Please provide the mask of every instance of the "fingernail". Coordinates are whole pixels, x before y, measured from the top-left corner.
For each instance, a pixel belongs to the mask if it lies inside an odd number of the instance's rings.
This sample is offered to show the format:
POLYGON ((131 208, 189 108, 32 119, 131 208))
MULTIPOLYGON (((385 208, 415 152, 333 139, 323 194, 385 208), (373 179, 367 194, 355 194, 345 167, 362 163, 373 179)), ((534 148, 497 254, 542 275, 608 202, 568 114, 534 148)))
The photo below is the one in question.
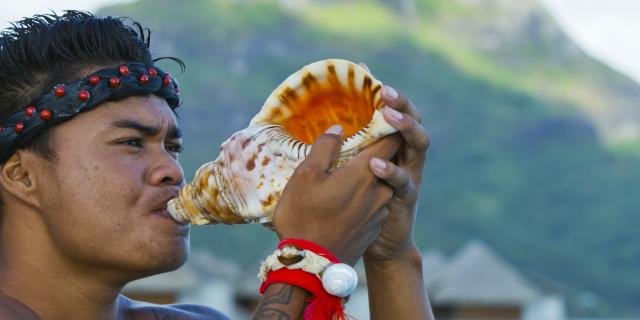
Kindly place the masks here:
POLYGON ((371 162, 373 167, 377 170, 380 171, 384 171, 386 167, 386 163, 383 161, 377 158, 372 158, 371 162))
POLYGON ((388 98, 394 99, 398 98, 398 94, 396 90, 389 86, 384 85, 383 92, 388 98))
POLYGON ((383 112, 384 112, 393 119, 397 121, 401 120, 403 117, 403 116, 400 112, 390 107, 386 106, 383 108, 383 112))
POLYGON ((325 132, 325 133, 330 134, 332 134, 340 136, 343 134, 343 129, 339 124, 335 124, 327 129, 325 132))

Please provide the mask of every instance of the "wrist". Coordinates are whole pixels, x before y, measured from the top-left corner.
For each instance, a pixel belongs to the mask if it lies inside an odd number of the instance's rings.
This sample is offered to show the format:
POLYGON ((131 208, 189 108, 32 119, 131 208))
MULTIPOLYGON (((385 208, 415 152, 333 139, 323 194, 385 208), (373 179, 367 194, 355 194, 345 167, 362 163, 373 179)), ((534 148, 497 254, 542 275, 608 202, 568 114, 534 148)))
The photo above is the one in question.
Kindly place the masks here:
POLYGON ((299 239, 315 243, 319 245, 327 250, 334 256, 342 262, 354 266, 360 257, 358 255, 357 257, 352 254, 345 249, 344 241, 337 239, 333 240, 326 237, 324 239, 320 239, 320 237, 313 236, 309 236, 308 234, 292 232, 285 233, 277 233, 278 239, 281 241, 288 239, 299 239))
POLYGON ((414 244, 408 245, 408 247, 392 257, 382 258, 376 256, 372 254, 365 253, 363 257, 365 268, 370 269, 393 269, 402 266, 408 266, 422 270, 422 257, 418 248, 414 244))
POLYGON ((261 278, 260 293, 265 293, 270 285, 278 283, 297 287, 308 292, 311 297, 310 302, 305 312, 305 319, 308 315, 315 319, 317 317, 344 319, 344 303, 353 292, 357 285, 357 275, 352 267, 346 265, 325 248, 318 244, 304 239, 284 239, 278 245, 278 249, 263 262, 260 268, 259 278, 261 278))

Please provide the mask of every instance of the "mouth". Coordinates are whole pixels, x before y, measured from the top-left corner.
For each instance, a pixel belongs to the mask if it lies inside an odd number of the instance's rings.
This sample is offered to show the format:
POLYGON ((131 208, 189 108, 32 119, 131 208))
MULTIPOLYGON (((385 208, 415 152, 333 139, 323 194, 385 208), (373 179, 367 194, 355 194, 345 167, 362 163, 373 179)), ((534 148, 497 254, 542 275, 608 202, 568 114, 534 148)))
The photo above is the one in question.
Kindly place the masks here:
POLYGON ((190 224, 186 223, 182 223, 177 221, 172 217, 167 209, 161 209, 159 210, 154 210, 151 215, 155 220, 160 222, 165 225, 170 227, 178 236, 183 237, 188 236, 190 228, 190 224))
POLYGON ((173 222, 177 225, 182 226, 188 226, 188 223, 186 222, 180 222, 174 219, 166 208, 161 210, 157 210, 153 211, 153 215, 161 218, 169 220, 173 222))
POLYGON ((169 196, 164 198, 163 198, 161 202, 152 210, 152 215, 155 216, 169 220, 180 226, 188 226, 188 222, 182 222, 175 220, 169 212, 167 208, 167 204, 169 201, 177 196, 177 194, 173 194, 169 196))
POLYGON ((153 214, 158 215, 161 217, 173 220, 174 221, 177 223, 182 224, 177 221, 174 220, 169 213, 167 209, 162 209, 158 210, 155 210, 154 209, 153 214))

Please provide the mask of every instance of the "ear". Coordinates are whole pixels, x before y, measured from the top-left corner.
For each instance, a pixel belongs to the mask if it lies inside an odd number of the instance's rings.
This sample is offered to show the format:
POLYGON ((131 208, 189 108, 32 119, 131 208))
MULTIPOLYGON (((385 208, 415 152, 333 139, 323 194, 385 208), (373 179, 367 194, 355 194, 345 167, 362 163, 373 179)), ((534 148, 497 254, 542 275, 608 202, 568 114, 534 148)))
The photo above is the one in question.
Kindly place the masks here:
POLYGON ((37 185, 35 175, 36 156, 31 152, 22 150, 18 150, 0 167, 0 184, 5 191, 11 196, 16 199, 23 202, 28 205, 38 207, 39 203, 37 195, 37 185))

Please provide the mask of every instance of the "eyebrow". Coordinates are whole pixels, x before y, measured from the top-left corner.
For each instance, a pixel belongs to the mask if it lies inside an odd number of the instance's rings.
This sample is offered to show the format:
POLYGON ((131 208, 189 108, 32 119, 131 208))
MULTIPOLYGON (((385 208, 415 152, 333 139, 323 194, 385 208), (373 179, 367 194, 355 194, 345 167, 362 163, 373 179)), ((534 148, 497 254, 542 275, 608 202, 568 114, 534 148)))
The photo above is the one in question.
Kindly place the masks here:
MULTIPOLYGON (((119 128, 132 129, 139 131, 142 135, 147 136, 152 136, 157 134, 160 132, 160 128, 143 124, 137 121, 129 119, 120 120, 113 123, 113 127, 119 128)), ((176 126, 172 125, 169 129, 167 134, 167 138, 172 139, 182 138, 182 133, 181 129, 176 126)))

